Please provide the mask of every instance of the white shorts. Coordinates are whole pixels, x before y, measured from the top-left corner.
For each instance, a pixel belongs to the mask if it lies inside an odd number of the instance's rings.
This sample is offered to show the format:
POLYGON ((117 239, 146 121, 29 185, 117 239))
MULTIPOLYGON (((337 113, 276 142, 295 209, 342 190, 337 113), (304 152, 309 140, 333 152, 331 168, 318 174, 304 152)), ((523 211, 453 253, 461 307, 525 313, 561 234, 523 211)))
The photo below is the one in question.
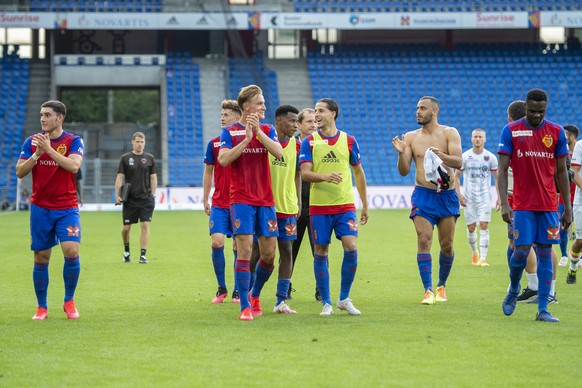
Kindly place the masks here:
MULTIPOLYGON (((573 205, 573 215, 574 225, 582 225, 582 205, 573 205)), ((576 239, 578 239, 582 240, 582 227, 580 228, 576 228, 576 239)))
POLYGON ((489 199, 484 201, 477 201, 479 202, 468 201, 467 205, 464 210, 464 213, 467 225, 474 224, 478 222, 485 222, 489 223, 491 219, 492 208, 489 199))

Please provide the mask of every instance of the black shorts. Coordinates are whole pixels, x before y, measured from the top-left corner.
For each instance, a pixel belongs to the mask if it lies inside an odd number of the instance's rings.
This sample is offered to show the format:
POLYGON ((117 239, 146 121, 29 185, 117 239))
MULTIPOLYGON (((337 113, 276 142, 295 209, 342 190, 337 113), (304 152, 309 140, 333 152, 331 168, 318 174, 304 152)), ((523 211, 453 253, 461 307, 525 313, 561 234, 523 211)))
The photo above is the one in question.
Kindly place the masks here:
POLYGON ((128 202, 123 204, 123 224, 125 225, 134 224, 138 222, 138 218, 140 222, 151 222, 155 205, 155 200, 152 196, 149 200, 144 200, 137 202, 128 202))

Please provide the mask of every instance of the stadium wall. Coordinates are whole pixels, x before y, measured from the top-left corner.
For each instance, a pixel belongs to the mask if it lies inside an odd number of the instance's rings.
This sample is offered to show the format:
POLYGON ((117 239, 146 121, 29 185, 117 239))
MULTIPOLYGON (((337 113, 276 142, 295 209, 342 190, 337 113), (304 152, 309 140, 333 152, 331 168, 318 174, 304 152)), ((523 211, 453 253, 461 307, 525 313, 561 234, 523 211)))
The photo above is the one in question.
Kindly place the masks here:
MULTIPOLYGON (((204 210, 203 195, 203 188, 166 188, 157 189, 156 204, 156 211, 161 210, 204 210)), ((367 188, 368 204, 370 210, 375 209, 411 209, 410 199, 415 186, 373 186, 367 188)), ((113 205, 113 198, 111 203, 100 203, 86 204, 79 208, 83 211, 121 211, 121 207, 113 205)), ((357 189, 354 186, 354 198, 357 209, 361 209, 362 205, 357 189)), ((492 206, 493 208, 497 199, 497 193, 495 187, 491 186, 492 206)))

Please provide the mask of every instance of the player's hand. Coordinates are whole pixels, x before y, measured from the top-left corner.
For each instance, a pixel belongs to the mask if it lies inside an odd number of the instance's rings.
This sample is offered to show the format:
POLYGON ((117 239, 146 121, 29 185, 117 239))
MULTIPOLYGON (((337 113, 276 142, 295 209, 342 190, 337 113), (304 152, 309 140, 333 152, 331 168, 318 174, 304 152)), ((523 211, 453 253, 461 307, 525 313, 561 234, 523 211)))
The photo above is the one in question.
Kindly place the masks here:
POLYGON ((497 212, 498 211, 499 211, 501 207, 500 199, 498 198, 496 202, 495 208, 497 212))
POLYGON ((46 152, 48 148, 51 148, 50 139, 48 134, 42 133, 38 133, 33 135, 32 140, 32 145, 35 145, 38 149, 34 152, 39 156, 44 152, 46 152))
POLYGON ((437 157, 441 158, 442 155, 444 155, 442 151, 439 148, 435 147, 430 147, 429 149, 433 151, 433 152, 437 157))
POLYGON ((392 144, 395 149, 400 153, 404 153, 406 148, 405 136, 403 133, 401 141, 396 135, 392 140, 392 144))
POLYGON ((342 178, 341 173, 337 172, 333 172, 329 174, 327 174, 324 176, 324 180, 331 183, 337 184, 341 183, 343 179, 342 178))
POLYGON ((121 197, 120 196, 116 196, 115 205, 121 205, 122 203, 123 202, 121 197))
POLYGON ((462 207, 466 207, 467 206, 467 202, 465 197, 463 195, 459 195, 459 200, 460 204, 462 207))
POLYGON ((249 114, 247 118, 247 124, 254 133, 257 134, 259 130, 259 119, 258 114, 254 113, 250 114, 249 114))
POLYGON ((510 204, 502 204, 501 207, 501 212, 502 218, 506 223, 511 224, 513 221, 513 211, 509 205, 510 204))
POLYGON ((367 207, 363 207, 361 211, 361 215, 359 223, 361 224, 359 225, 365 225, 367 222, 369 218, 368 212, 368 208, 367 207))
POLYGON ((207 202, 205 202, 204 205, 204 210, 205 212, 209 217, 210 213, 211 207, 209 203, 207 202))
POLYGON ((572 211, 570 207, 569 209, 565 209, 565 210, 562 216, 561 223, 562 229, 567 230, 570 226, 572 222, 572 211))

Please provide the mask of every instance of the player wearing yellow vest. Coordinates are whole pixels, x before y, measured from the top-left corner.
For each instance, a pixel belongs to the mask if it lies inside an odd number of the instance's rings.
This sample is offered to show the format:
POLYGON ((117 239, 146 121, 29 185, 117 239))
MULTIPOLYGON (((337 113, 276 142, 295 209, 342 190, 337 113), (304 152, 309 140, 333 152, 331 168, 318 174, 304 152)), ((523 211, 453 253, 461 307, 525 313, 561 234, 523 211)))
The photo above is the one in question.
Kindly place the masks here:
MULTIPOLYGON (((298 126, 298 109, 290 105, 284 105, 277 108, 275 115, 275 127, 279 142, 283 149, 283 156, 279 158, 269 155, 271 179, 276 211, 278 230, 279 270, 276 296, 277 296, 274 313, 296 314, 287 304, 289 286, 293 263, 292 256, 292 243, 297 237, 297 216, 300 207, 298 203, 300 196, 300 175, 298 169, 298 144, 293 136, 298 126)), ((256 293, 256 288, 259 282, 254 283, 251 297, 258 298, 260 291, 256 293)), ((257 271, 263 270, 260 260, 257 264, 257 271)))
POLYGON ((364 225, 368 219, 368 210, 366 180, 364 171, 361 165, 359 147, 355 138, 337 129, 336 123, 339 113, 339 107, 335 101, 325 97, 317 102, 315 108, 315 118, 319 131, 305 138, 302 142, 300 152, 301 174, 303 180, 311 182, 310 201, 310 216, 315 240, 314 251, 314 270, 317 286, 321 294, 323 307, 320 315, 327 316, 333 313, 329 284, 328 253, 332 230, 342 242, 344 253, 341 271, 341 287, 337 307, 346 311, 351 315, 361 315, 360 311, 354 307, 349 296, 350 290, 355 277, 358 262, 357 247, 358 226, 351 175, 352 170, 356 185, 362 204, 360 224, 364 225))

